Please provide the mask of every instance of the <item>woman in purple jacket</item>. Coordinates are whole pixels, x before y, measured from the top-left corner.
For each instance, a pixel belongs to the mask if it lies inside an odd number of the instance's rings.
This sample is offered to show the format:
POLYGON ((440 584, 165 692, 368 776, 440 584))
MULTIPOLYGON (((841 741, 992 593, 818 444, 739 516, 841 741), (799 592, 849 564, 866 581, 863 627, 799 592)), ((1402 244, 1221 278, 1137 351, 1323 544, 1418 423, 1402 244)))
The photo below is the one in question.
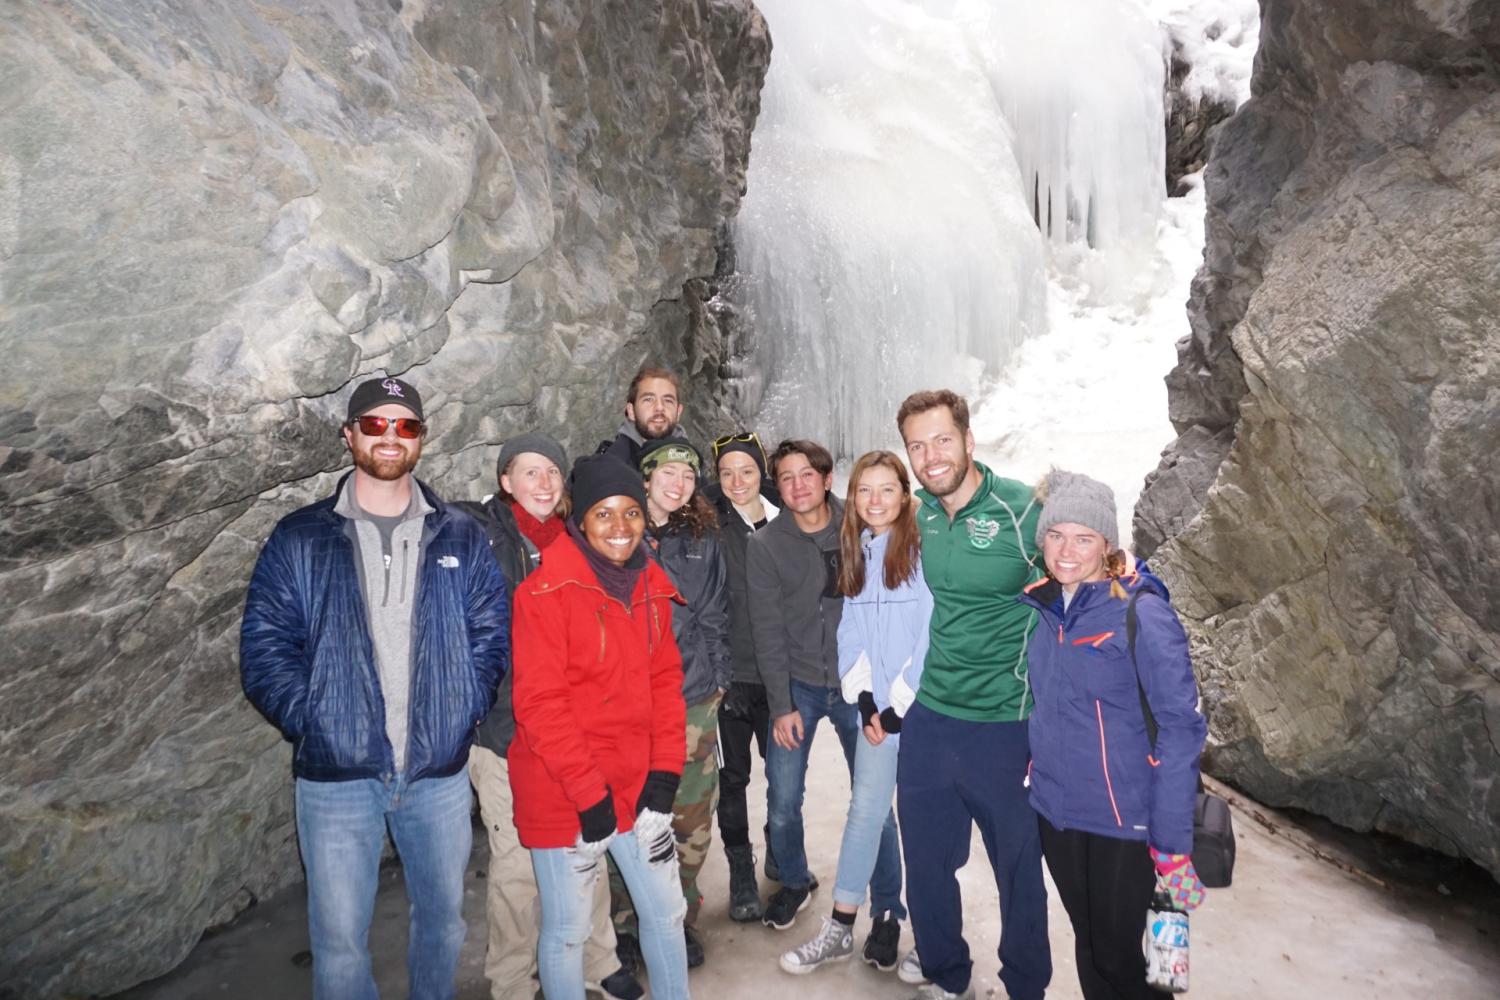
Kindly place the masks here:
POLYGON ((1147 985, 1142 943, 1147 911, 1160 879, 1181 906, 1195 907, 1204 895, 1190 861, 1200 753, 1206 736, 1184 630, 1169 603, 1165 587, 1148 573, 1131 571, 1119 546, 1115 502, 1110 487, 1078 474, 1054 471, 1045 480, 1037 538, 1049 574, 1019 598, 1041 613, 1027 652, 1036 705, 1028 723, 1031 748, 1030 800, 1038 815, 1044 856, 1075 931, 1077 968, 1085 1000, 1159 1000, 1160 994, 1147 985), (1156 727, 1154 746, 1148 731, 1146 705, 1156 727), (1128 618, 1135 618, 1133 644, 1128 618))

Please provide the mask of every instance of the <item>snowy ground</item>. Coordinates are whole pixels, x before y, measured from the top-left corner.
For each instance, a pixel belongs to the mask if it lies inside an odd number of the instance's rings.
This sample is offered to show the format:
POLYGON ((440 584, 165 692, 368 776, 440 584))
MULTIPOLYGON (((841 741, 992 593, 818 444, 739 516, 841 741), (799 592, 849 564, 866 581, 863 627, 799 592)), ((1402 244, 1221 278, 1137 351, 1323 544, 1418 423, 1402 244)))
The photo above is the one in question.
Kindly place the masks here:
POLYGON ((978 457, 1004 476, 1035 483, 1052 466, 1083 472, 1110 484, 1115 491, 1123 540, 1130 537, 1130 518, 1145 477, 1175 433, 1167 417, 1168 402, 1164 376, 1176 363, 1175 341, 1188 333, 1185 308, 1191 278, 1202 261, 1204 196, 1197 177, 1188 196, 1164 200, 1154 252, 1143 256, 1129 286, 1111 295, 1109 303, 1096 302, 1079 275, 1087 275, 1092 262, 1085 255, 1051 264, 1048 285, 1048 332, 1022 344, 1003 377, 974 400, 972 419, 978 457))
MULTIPOLYGON (((1343 852, 1338 842, 1312 838, 1255 806, 1254 811, 1282 826, 1275 836, 1243 810, 1236 813, 1239 848, 1235 888, 1211 893, 1207 904, 1192 915, 1192 998, 1220 1000, 1314 997, 1318 1000, 1406 1000, 1415 996, 1453 1000, 1493 1000, 1500 977, 1500 891, 1492 882, 1478 890, 1479 905, 1438 894, 1430 884, 1415 888, 1380 883, 1321 860, 1295 840, 1329 855, 1343 852)), ((702 880, 707 899, 702 922, 709 961, 690 977, 695 995, 729 1000, 764 998, 782 989, 799 998, 905 998, 913 989, 856 962, 795 978, 778 970, 776 957, 811 934, 830 897, 823 889, 790 931, 730 923, 726 915, 727 872, 716 843, 702 880)), ((292 959, 308 947, 302 889, 297 887, 247 913, 236 925, 203 941, 184 964, 169 976, 121 995, 130 1000, 264 1000, 300 1000, 311 997, 310 971, 292 959)), ((835 742, 826 731, 815 740, 807 812, 811 866, 826 886, 832 881, 849 784, 835 742)), ((995 973, 999 923, 991 875, 976 836, 969 865, 960 872, 978 997, 1004 997, 995 973)), ((382 882, 371 946, 384 996, 403 997, 406 915, 398 870, 389 869, 382 882)), ((482 975, 485 848, 478 835, 465 900, 470 930, 460 976, 459 1000, 484 1000, 488 994, 482 975)), ((1055 973, 1049 999, 1079 999, 1067 918, 1053 894, 1050 917, 1055 973)), ((869 919, 862 913, 857 931, 861 942, 869 919)), ((752 810, 763 813, 753 800, 765 786, 752 785, 752 810)))

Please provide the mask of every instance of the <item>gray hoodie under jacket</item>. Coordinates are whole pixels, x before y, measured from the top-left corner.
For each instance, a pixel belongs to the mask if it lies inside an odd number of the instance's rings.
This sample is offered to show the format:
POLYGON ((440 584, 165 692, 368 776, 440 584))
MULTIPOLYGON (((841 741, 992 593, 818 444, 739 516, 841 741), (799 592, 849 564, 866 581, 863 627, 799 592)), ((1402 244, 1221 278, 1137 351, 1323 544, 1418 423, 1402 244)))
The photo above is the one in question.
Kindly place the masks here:
POLYGON ((839 688, 837 637, 843 601, 836 588, 842 503, 831 492, 826 496, 831 514, 828 525, 815 534, 804 533, 789 510, 750 536, 747 543, 746 574, 755 656, 773 719, 794 711, 789 682, 793 679, 818 687, 839 688))

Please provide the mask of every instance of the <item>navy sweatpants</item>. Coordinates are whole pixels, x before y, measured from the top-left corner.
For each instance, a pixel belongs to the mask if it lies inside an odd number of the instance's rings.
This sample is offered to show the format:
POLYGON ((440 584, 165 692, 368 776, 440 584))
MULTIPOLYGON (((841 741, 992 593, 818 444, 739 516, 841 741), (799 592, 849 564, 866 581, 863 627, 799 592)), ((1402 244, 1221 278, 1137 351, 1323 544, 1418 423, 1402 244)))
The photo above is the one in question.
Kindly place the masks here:
POLYGON ((1001 919, 1000 978, 1012 1000, 1041 1000, 1052 974, 1038 826, 1024 783, 1030 756, 1026 722, 969 722, 941 715, 918 702, 911 707, 903 722, 901 751, 898 760, 898 812, 907 873, 907 900, 913 932, 925 975, 950 993, 962 993, 970 985, 972 962, 963 934, 963 907, 955 872, 968 861, 973 823, 978 825, 996 881, 1001 919))

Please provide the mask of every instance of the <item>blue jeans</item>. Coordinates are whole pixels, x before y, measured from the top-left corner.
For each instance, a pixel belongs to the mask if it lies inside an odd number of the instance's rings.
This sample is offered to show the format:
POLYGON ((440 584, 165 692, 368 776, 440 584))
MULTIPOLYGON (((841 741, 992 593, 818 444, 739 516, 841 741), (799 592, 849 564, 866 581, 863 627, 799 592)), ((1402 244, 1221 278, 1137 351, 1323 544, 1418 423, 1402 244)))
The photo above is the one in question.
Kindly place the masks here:
MULTIPOLYGON (((542 909, 542 922, 538 944, 539 977, 547 1000, 583 1000, 585 993, 583 966, 584 947, 591 935, 591 913, 596 883, 604 867, 603 858, 585 859, 572 847, 530 850, 542 909)), ((689 995, 684 923, 687 906, 680 884, 676 851, 661 863, 648 861, 633 831, 615 836, 608 850, 625 881, 640 925, 642 951, 650 978, 652 996, 661 1000, 686 1000, 689 995)))
MULTIPOLYGON (((877 746, 872 746, 861 734, 856 741, 851 797, 841 843, 833 896, 833 902, 857 907, 864 903, 868 886, 875 871, 885 828, 890 821, 897 777, 899 734, 890 734, 877 746)), ((905 916, 898 898, 893 915, 899 919, 905 916)))
POLYGON ((1046 891, 1042 873, 1040 836, 1025 784, 1030 758, 1027 722, 973 722, 942 715, 917 701, 904 717, 898 768, 898 804, 904 841, 912 931, 925 975, 949 993, 963 993, 971 983, 972 961, 963 934, 963 907, 956 871, 968 861, 973 828, 977 824, 995 879, 1001 922, 999 976, 1011 1000, 1041 1000, 1052 974, 1048 937, 1046 891))
POLYGON ((378 996, 372 973, 368 941, 385 834, 388 828, 401 860, 410 910, 408 957, 409 994, 412 1000, 450 1000, 454 997, 456 971, 466 929, 462 914, 463 882, 472 842, 471 801, 467 773, 460 771, 452 776, 407 782, 403 774, 390 780, 368 779, 328 782, 297 779, 295 793, 298 836, 307 878, 310 936, 313 955, 314 995, 319 1000, 372 1000, 378 996))
MULTIPOLYGON (((785 750, 769 738, 765 766, 768 784, 767 792, 771 850, 779 867, 783 886, 804 889, 812 883, 805 850, 802 812, 809 755, 819 720, 827 718, 836 729, 854 784, 856 743, 863 741, 858 709, 842 699, 839 689, 810 685, 793 679, 790 683, 791 699, 803 722, 803 738, 797 750, 785 750)), ((902 876, 900 848, 894 813, 887 799, 870 887, 873 913, 889 911, 900 920, 907 914, 901 900, 902 876)))

